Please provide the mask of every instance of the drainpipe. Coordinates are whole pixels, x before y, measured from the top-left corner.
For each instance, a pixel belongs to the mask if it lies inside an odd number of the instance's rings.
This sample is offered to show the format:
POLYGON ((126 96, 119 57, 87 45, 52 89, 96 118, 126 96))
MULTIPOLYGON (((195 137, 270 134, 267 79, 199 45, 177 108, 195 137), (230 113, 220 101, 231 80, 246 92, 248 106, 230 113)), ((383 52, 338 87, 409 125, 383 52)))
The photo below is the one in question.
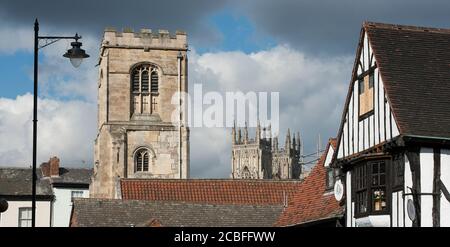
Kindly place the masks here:
POLYGON ((183 57, 181 53, 182 52, 179 52, 177 57, 178 67, 178 74, 177 78, 178 84, 178 91, 179 111, 179 136, 178 141, 179 141, 178 145, 179 149, 179 161, 180 179, 182 179, 182 145, 181 147, 182 141, 182 137, 181 133, 182 127, 182 118, 181 114, 182 114, 181 108, 182 104, 181 99, 181 61, 183 57))

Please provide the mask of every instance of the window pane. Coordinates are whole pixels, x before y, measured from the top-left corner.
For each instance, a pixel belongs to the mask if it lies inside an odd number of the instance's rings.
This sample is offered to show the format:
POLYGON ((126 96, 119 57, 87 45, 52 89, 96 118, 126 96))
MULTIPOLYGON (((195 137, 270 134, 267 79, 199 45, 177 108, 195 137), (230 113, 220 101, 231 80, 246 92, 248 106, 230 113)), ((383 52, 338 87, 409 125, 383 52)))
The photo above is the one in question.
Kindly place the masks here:
POLYGON ((369 77, 369 88, 373 88, 374 84, 374 73, 372 72, 369 77))
POLYGON ((143 156, 143 171, 148 171, 149 156, 148 153, 149 152, 145 152, 143 156))
POLYGON ((138 171, 142 171, 142 155, 139 151, 139 153, 137 153, 136 166, 136 170, 138 171))
POLYGON ((380 177, 379 185, 385 185, 385 177, 386 175, 385 174, 381 174, 380 177))
POLYGON ((137 92, 141 91, 139 89, 139 70, 135 70, 133 73, 132 78, 132 90, 133 92, 137 92))
POLYGON ((19 208, 19 227, 31 227, 31 221, 32 215, 31 208, 19 208))
POLYGON ((379 184, 378 177, 378 175, 372 175, 372 185, 375 186, 379 184))
POLYGON ((386 204, 385 191, 381 189, 376 189, 375 191, 374 189, 372 196, 373 196, 372 201, 373 199, 373 211, 381 211, 385 209, 386 208, 386 204))
POLYGON ((327 186, 328 188, 332 188, 334 184, 334 180, 333 171, 332 169, 329 169, 327 173, 327 180, 328 182, 327 186))
POLYGON ((356 203, 356 209, 357 213, 363 213, 367 212, 367 197, 366 191, 361 191, 363 192, 358 192, 356 195, 356 200, 355 205, 356 203))
POLYGON ((83 191, 72 191, 71 193, 72 199, 75 198, 79 198, 83 196, 83 191))
POLYGON ((372 166, 372 174, 377 174, 379 170, 378 167, 378 163, 373 163, 372 166))
POLYGON ((155 71, 151 73, 151 92, 153 93, 157 93, 158 91, 158 73, 155 71))
POLYGON ((141 91, 144 92, 148 92, 149 90, 149 80, 148 71, 143 71, 142 74, 142 80, 141 91))
POLYGON ((20 210, 20 217, 23 219, 27 218, 27 211, 25 210, 20 210))
POLYGON ((360 95, 364 93, 364 80, 359 80, 359 93, 360 95))
POLYGON ((380 162, 379 164, 380 168, 380 170, 379 168, 380 173, 385 173, 385 163, 384 162, 380 162))

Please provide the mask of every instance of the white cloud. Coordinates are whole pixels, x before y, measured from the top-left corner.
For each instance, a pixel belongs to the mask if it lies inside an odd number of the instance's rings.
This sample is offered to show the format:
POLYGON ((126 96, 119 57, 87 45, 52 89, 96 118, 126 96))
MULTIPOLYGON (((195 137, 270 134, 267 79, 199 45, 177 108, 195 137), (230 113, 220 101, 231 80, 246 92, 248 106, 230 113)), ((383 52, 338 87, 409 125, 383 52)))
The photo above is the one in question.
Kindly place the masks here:
MULTIPOLYGON (((189 82, 191 87, 196 83, 203 83, 203 94, 209 91, 241 91, 246 92, 253 91, 280 92, 280 136, 279 143, 283 145, 287 128, 301 133, 305 153, 315 152, 318 134, 321 134, 322 143, 326 142, 328 138, 335 135, 338 127, 350 74, 352 61, 352 57, 310 57, 299 51, 285 45, 280 45, 271 49, 248 54, 239 51, 198 54, 194 50, 190 55, 190 75, 189 82)), ((228 177, 230 173, 231 159, 231 146, 230 129, 222 129, 192 128, 191 149, 191 169, 202 176, 228 177)))
MULTIPOLYGON (((88 35, 79 40, 83 43, 82 47, 91 57, 83 61, 82 65, 78 68, 74 68, 71 64, 68 59, 62 56, 71 46, 69 44, 75 40, 68 39, 60 40, 50 45, 39 50, 39 81, 40 95, 52 98, 59 98, 82 99, 91 102, 96 101, 97 71, 96 65, 98 61, 98 45, 101 41, 97 38, 88 35)), ((28 52, 31 61, 32 58, 34 33, 32 24, 28 27, 7 25, 9 23, 3 22, 0 26, 0 55, 4 54, 10 55, 20 51, 28 52)), ((41 31, 40 35, 43 36, 50 34, 58 36, 73 36, 76 34, 61 32, 60 30, 49 27, 41 31)), ((27 68, 30 80, 32 80, 33 72, 32 67, 27 68)), ((45 44, 46 40, 39 40, 41 46, 45 44)))
MULTIPOLYGON (((61 158, 62 166, 92 166, 93 154, 93 144, 96 133, 96 125, 97 69, 95 65, 98 61, 98 47, 99 41, 95 38, 86 36, 81 39, 84 48, 92 57, 85 60, 78 69, 73 68, 68 59, 62 56, 70 46, 71 40, 61 40, 47 47, 40 49, 39 54, 39 90, 38 131, 38 163, 46 161, 52 156, 56 155, 61 158)), ((0 165, 5 166, 30 166, 32 161, 32 118, 33 96, 28 93, 23 95, 19 95, 14 99, 0 98, 0 165)), ((29 28, 1 24, 0 29, 0 54, 10 55, 20 51, 28 52, 32 60, 33 36, 32 24, 29 28)), ((75 34, 65 33, 52 29, 41 30, 41 35, 52 34, 64 36, 71 36, 75 34)), ((32 80, 32 67, 27 68, 30 80, 32 80)), ((41 41, 41 45, 46 42, 41 41)))
MULTIPOLYGON (((59 156, 63 166, 91 166, 93 158, 93 144, 96 131, 96 105, 94 104, 81 101, 62 101, 40 98, 38 104, 38 165, 42 162, 46 161, 52 156, 59 156)), ((18 96, 14 99, 0 98, 0 163, 4 166, 17 166, 30 167, 32 160, 32 119, 33 97, 30 93, 24 95, 18 96)))
MULTIPOLYGON (((281 45, 271 49, 248 54, 240 52, 224 52, 197 54, 194 49, 190 54, 189 81, 191 87, 196 83, 203 83, 203 93, 210 91, 244 91, 276 91, 280 92, 280 144, 284 143, 285 132, 288 127, 301 132, 305 152, 315 152, 316 138, 320 132, 324 143, 327 138, 336 134, 351 68, 351 57, 308 57, 301 52, 285 45, 281 45)), ((97 56, 94 47, 99 42, 86 36, 84 43, 86 48, 92 55, 80 69, 74 71, 69 62, 60 56, 68 47, 68 43, 60 42, 50 49, 42 51, 44 55, 41 68, 41 88, 44 99, 40 99, 39 122, 39 162, 46 161, 52 154, 61 157, 62 164, 81 165, 83 160, 91 167, 93 154, 93 143, 96 133, 96 85, 98 69, 94 66, 97 56)), ((27 166, 31 163, 32 114, 32 95, 26 94, 13 99, 0 98, 0 165, 20 165, 27 166)), ((191 176, 196 177, 229 177, 230 173, 231 143, 230 130, 223 128, 191 128, 191 176)))
POLYGON ((29 29, 22 28, 15 25, 11 25, 11 23, 4 20, 0 18, 0 38, 1 36, 0 43, 0 54, 12 54, 20 50, 32 52, 33 46, 33 28, 31 25, 29 29))
MULTIPOLYGON (((54 98, 59 98, 82 99, 91 102, 95 102, 97 98, 97 85, 98 69, 96 65, 98 62, 98 44, 101 42, 95 38, 88 36, 85 36, 79 41, 83 43, 82 47, 91 57, 84 59, 80 67, 74 68, 68 59, 62 56, 66 51, 71 48, 70 44, 74 40, 61 40, 51 45, 40 50, 42 59, 39 65, 39 70, 40 90, 42 95, 54 98)), ((75 34, 63 33, 58 35, 68 36, 72 36, 75 34)))

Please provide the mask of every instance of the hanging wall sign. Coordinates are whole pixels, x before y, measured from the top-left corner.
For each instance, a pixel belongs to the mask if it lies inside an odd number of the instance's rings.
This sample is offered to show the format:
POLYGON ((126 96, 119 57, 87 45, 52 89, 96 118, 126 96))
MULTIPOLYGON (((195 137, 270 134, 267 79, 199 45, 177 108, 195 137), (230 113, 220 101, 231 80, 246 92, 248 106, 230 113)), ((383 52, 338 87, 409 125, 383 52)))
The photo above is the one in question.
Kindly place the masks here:
POLYGON ((337 201, 341 201, 343 197, 344 193, 344 187, 340 179, 339 179, 335 182, 334 189, 334 194, 335 198, 337 201))
POLYGON ((416 215, 414 203, 412 199, 409 199, 407 202, 407 210, 408 216, 412 222, 413 221, 414 221, 416 217, 416 215))

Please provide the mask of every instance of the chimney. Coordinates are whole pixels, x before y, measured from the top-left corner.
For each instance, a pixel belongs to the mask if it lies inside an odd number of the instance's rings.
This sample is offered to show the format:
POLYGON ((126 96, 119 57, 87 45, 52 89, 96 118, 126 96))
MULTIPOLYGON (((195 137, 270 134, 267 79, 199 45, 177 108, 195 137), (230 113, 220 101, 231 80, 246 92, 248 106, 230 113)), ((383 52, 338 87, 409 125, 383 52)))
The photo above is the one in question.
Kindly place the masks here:
POLYGON ((49 163, 48 161, 50 168, 50 176, 53 177, 58 177, 59 175, 59 165, 60 161, 58 157, 55 156, 55 157, 50 158, 49 163))
POLYGON ((49 162, 45 162, 41 164, 40 167, 42 174, 43 177, 49 177, 50 175, 50 167, 49 162))

